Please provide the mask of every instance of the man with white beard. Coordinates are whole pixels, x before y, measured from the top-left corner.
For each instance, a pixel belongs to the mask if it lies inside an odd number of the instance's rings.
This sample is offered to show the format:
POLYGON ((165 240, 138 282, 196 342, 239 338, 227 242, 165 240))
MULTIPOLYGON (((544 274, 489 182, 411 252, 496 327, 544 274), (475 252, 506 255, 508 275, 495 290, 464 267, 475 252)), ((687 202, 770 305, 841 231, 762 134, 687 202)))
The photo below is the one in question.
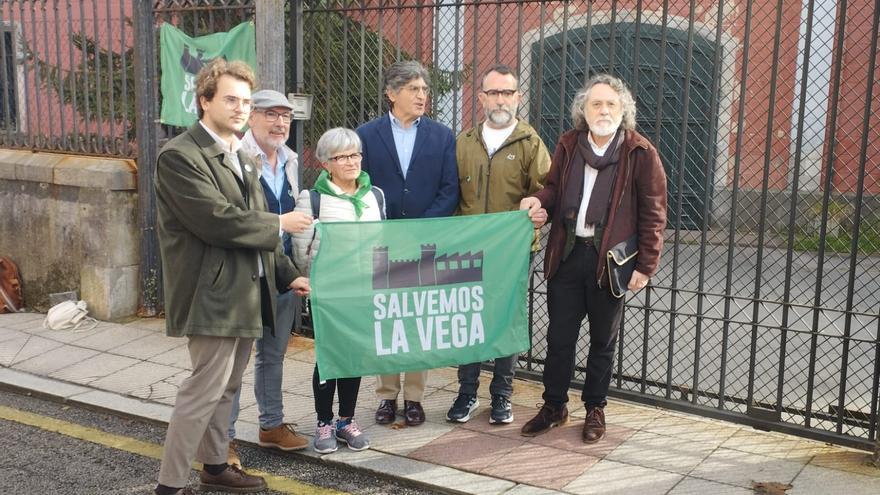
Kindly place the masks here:
POLYGON ((567 422, 569 415, 566 406, 580 328, 584 317, 588 317, 590 338, 585 380, 581 397, 587 411, 582 433, 582 441, 589 444, 600 441, 606 433, 604 408, 611 379, 615 346, 621 326, 625 290, 637 291, 645 287, 658 268, 666 220, 667 192, 665 172, 655 147, 635 130, 636 103, 624 82, 607 74, 592 76, 574 98, 571 110, 575 129, 561 135, 544 188, 521 202, 521 208, 536 211, 545 208, 552 222, 545 258, 545 277, 548 281, 548 311, 547 352, 543 375, 544 403, 537 415, 521 428, 522 436, 535 436, 567 422), (627 255, 637 256, 631 276, 614 277, 620 284, 618 293, 612 292, 606 260, 609 249, 625 246, 627 255))
MULTIPOLYGON (((533 128, 526 122, 517 118, 517 111, 521 98, 518 88, 518 81, 509 66, 497 65, 486 72, 482 80, 482 91, 477 95, 486 117, 483 122, 459 135, 456 142, 456 152, 461 196, 456 214, 466 215, 501 212, 517 210, 522 199, 539 191, 550 166, 550 158, 546 146, 533 128)), ((490 385, 491 403, 490 424, 511 423, 513 419, 511 403, 512 383, 517 355, 494 359, 493 378, 490 385)), ((459 394, 447 414, 448 421, 466 422, 479 405, 476 392, 479 386, 480 362, 458 366, 459 394)), ((537 208, 530 216, 538 227, 546 221, 546 211, 537 208)))

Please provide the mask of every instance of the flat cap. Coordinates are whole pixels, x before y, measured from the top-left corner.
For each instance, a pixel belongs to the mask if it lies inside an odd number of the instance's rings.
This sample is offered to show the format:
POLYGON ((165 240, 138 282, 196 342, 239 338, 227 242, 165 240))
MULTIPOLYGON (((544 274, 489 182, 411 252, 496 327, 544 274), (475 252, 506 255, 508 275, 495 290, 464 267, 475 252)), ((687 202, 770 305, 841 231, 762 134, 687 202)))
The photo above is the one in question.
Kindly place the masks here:
POLYGON ((277 91, 265 89, 252 93, 252 104, 253 108, 258 108, 263 109, 267 108, 282 107, 292 111, 294 108, 285 95, 277 91))

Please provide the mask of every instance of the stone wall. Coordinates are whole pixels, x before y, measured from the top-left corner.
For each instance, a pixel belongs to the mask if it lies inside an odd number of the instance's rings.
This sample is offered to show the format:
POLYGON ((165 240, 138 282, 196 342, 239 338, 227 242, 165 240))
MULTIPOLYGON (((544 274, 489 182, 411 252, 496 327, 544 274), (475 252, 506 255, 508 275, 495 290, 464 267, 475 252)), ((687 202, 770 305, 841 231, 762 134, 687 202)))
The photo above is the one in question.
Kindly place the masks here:
POLYGON ((139 245, 136 168, 132 160, 85 157, 81 156, 0 149, 0 253, 10 256, 18 265, 22 274, 25 303, 28 308, 44 311, 48 308, 48 294, 74 290, 88 303, 91 315, 102 320, 112 320, 134 315, 137 310, 139 290, 139 245))

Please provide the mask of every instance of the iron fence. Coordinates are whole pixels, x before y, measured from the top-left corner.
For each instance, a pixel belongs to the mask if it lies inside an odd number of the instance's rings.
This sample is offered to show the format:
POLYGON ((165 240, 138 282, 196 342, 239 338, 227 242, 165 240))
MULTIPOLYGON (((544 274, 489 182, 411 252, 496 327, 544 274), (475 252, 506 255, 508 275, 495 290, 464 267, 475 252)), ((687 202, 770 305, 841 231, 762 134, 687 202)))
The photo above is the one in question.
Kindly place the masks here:
POLYGON ((122 0, 6 0, 0 3, 0 141, 1 147, 84 154, 134 157, 135 114, 133 75, 134 67, 131 2, 122 0))
MULTIPOLYGON (((568 107, 574 93, 591 73, 610 72, 628 80, 638 103, 638 130, 650 138, 661 153, 669 180, 669 223, 662 265, 650 288, 627 299, 625 328, 620 339, 613 394, 624 397, 866 448, 877 438, 880 326, 877 273, 880 267, 879 136, 873 80, 876 75, 878 2, 775 2, 741 2, 599 1, 521 1, 303 2, 305 86, 321 104, 304 132, 306 145, 331 125, 355 126, 384 112, 379 85, 383 66, 396 59, 419 59, 432 70, 431 115, 459 133, 482 118, 475 99, 482 71, 499 61, 518 71, 523 99, 520 115, 532 123, 552 150, 559 134, 570 127, 568 107)), ((538 268, 529 300, 533 349, 519 361, 525 373, 540 374, 546 349, 546 284, 538 268)), ((575 381, 582 382, 589 339, 584 337, 579 350, 575 381)))
MULTIPOLYGON (((298 128, 304 185, 310 184, 318 171, 309 148, 327 127, 354 127, 383 113, 381 89, 382 69, 395 59, 420 59, 432 75, 431 115, 459 133, 482 118, 476 99, 482 70, 501 61, 518 72, 523 100, 519 114, 536 128, 550 148, 570 124, 567 110, 574 93, 592 72, 610 72, 627 80, 637 100, 637 129, 651 139, 660 152, 669 180, 669 222, 661 267, 649 288, 627 299, 612 395, 862 448, 877 440, 880 369, 880 206, 880 144, 875 90, 879 1, 756 2, 604 0, 580 1, 515 0, 479 1, 380 0, 338 1, 288 1, 290 55, 287 85, 315 95, 313 118, 298 128)), ((197 36, 253 17, 253 1, 212 0, 199 2, 165 0, 150 3, 156 14, 197 36)), ((546 349, 546 288, 539 255, 528 302, 533 346, 520 360, 522 375, 540 376, 546 349)), ((585 323, 574 379, 582 384, 588 339, 585 323)))

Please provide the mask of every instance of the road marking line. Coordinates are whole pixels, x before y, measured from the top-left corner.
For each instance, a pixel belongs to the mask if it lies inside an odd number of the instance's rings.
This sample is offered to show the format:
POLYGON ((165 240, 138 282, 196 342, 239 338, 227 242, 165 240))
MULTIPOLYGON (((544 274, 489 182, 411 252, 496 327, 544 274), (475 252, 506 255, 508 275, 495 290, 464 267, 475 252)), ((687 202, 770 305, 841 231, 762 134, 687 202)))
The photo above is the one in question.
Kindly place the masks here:
MULTIPOLYGON (((11 408, 4 406, 0 406, 0 419, 6 420, 38 428, 42 430, 52 432, 104 446, 155 459, 161 459, 162 453, 162 446, 157 444, 119 435, 61 420, 11 408)), ((257 470, 247 469, 248 474, 264 477, 270 490, 288 494, 317 495, 343 495, 348 493, 320 487, 289 478, 257 470)), ((193 463, 193 468, 200 471, 202 467, 200 463, 193 463)))

